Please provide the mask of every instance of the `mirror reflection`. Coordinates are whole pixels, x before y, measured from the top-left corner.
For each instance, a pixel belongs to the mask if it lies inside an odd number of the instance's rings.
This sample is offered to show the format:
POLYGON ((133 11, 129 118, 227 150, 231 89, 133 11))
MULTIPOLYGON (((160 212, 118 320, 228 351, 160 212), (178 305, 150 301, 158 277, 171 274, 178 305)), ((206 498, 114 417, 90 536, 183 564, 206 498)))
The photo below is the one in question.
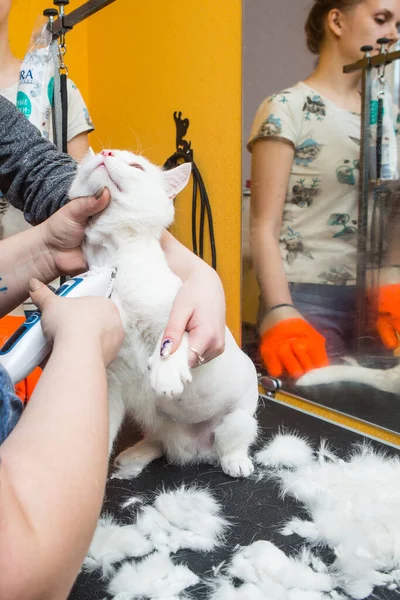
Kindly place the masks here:
POLYGON ((400 4, 395 0, 336 0, 298 1, 294 10, 285 3, 275 7, 272 15, 261 1, 244 0, 244 72, 243 95, 244 114, 243 181, 243 345, 255 362, 296 394, 399 431, 400 419, 396 403, 400 390, 400 285, 398 137, 399 133, 398 80, 399 59, 372 69, 367 89, 360 68, 344 73, 344 66, 397 49, 400 4), (315 368, 337 366, 314 374, 315 368))

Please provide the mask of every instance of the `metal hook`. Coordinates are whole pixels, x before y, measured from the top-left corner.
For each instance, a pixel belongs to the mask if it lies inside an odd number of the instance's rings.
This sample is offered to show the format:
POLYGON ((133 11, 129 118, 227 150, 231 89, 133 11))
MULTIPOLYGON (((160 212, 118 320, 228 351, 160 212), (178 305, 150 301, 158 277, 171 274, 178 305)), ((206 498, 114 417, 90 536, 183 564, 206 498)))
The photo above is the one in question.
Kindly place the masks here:
POLYGON ((64 71, 67 76, 68 76, 68 68, 64 62, 64 57, 67 51, 67 47, 65 41, 65 33, 63 32, 62 31, 59 37, 58 51, 59 63, 59 72, 64 71))

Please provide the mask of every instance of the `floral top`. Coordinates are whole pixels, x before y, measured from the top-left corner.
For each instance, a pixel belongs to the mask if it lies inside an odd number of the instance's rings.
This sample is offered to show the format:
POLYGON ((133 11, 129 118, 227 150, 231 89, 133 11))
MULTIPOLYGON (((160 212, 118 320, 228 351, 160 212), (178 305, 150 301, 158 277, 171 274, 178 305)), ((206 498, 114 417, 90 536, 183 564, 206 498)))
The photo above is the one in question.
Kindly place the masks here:
POLYGON ((356 276, 357 220, 357 196, 359 172, 360 132, 360 115, 338 107, 332 101, 323 97, 302 81, 294 86, 268 98, 261 104, 256 115, 247 148, 251 152, 257 140, 267 138, 281 139, 293 145, 295 151, 284 208, 282 225, 279 244, 288 282, 342 284, 354 284, 356 276))

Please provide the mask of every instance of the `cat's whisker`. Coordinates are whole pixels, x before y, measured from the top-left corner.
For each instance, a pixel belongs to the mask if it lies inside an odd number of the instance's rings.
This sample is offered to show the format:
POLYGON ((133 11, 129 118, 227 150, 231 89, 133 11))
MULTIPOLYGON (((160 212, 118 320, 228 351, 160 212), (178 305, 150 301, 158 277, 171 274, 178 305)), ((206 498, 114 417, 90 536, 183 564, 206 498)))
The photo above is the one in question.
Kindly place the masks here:
POLYGON ((132 128, 129 128, 130 132, 132 133, 135 138, 137 146, 137 147, 134 153, 140 156, 142 155, 142 145, 141 140, 137 132, 132 128))
MULTIPOLYGON (((98 146, 103 150, 105 149, 104 144, 101 138, 100 138, 97 134, 95 138, 96 140, 96 146, 98 146)), ((94 139, 92 136, 92 140, 94 139)))

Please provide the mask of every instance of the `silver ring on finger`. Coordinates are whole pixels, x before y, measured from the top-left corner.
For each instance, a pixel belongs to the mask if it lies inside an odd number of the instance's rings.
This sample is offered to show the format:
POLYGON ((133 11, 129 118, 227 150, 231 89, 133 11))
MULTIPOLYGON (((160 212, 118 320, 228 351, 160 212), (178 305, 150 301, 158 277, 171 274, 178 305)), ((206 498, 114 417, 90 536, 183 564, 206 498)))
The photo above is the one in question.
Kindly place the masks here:
POLYGON ((200 365, 204 364, 205 360, 205 358, 201 355, 200 354, 195 348, 191 347, 188 348, 196 355, 197 360, 197 364, 200 365))

